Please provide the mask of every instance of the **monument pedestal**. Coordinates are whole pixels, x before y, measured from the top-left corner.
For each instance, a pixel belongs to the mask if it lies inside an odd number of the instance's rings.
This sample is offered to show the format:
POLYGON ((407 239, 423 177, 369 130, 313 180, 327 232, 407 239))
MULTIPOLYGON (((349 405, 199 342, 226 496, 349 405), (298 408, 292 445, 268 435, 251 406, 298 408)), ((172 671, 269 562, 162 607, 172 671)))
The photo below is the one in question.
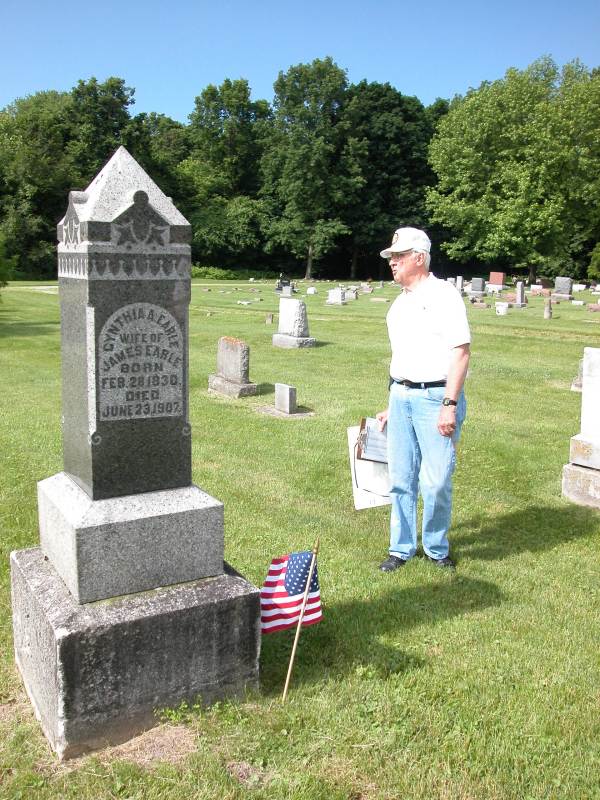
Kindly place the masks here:
POLYGON ((38 483, 38 503, 41 547, 77 602, 85 603, 221 574, 223 570, 224 540, 223 504, 195 486, 145 493, 95 501, 63 472, 38 483))
POLYGON ((210 374, 208 378, 208 386, 209 390, 230 397, 237 398, 256 395, 258 392, 258 388, 257 384, 251 383, 240 383, 229 380, 217 374, 210 374))
POLYGON ((567 464, 563 466, 562 485, 562 495, 571 501, 579 505, 589 506, 600 509, 600 470, 594 469, 573 464, 567 464))
POLYGON ((290 335, 277 333, 279 334, 273 334, 272 341, 273 346, 283 348, 293 348, 310 347, 315 346, 317 340, 313 337, 297 337, 290 335))
POLYGON ((226 565, 226 574, 130 596, 84 605, 78 604, 38 547, 11 553, 14 642, 16 661, 41 726, 55 752, 62 759, 123 741, 156 723, 155 709, 177 706, 183 701, 209 704, 225 697, 237 696, 258 685, 260 641, 260 591, 226 565))

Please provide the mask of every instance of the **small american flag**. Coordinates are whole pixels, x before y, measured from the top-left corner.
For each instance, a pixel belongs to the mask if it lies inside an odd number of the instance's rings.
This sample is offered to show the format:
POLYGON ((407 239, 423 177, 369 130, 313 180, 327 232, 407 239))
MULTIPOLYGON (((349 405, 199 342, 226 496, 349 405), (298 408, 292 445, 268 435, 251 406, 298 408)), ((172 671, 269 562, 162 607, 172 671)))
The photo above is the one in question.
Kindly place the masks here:
MULTIPOLYGON (((312 551, 304 551, 275 558, 272 561, 261 592, 261 629, 263 633, 270 633, 298 625, 312 557, 312 551)), ((322 617, 320 594, 317 572, 317 567, 315 563, 302 625, 309 625, 319 622, 322 617)))

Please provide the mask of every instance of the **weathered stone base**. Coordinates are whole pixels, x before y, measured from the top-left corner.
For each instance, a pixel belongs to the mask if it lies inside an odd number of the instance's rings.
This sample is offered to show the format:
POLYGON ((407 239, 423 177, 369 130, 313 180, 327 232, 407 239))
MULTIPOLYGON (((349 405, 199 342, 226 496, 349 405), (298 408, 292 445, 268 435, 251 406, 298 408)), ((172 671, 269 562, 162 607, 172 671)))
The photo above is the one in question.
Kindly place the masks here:
POLYGON ((316 342, 316 339, 312 337, 296 337, 284 334, 278 334, 273 335, 272 343, 274 347, 287 348, 302 348, 315 346, 316 342))
POLYGON ((552 301, 570 301, 574 299, 573 295, 571 294, 557 293, 552 293, 551 296, 552 301))
POLYGON ((251 383, 238 383, 230 381, 217 374, 211 374, 208 378, 208 386, 209 390, 230 397, 236 398, 255 395, 259 392, 257 384, 251 383))
POLYGON ((600 509, 600 470, 592 469, 572 464, 568 464, 563 467, 562 488, 562 495, 578 505, 589 506, 600 509))
POLYGON ((518 303, 514 302, 516 303, 511 303, 511 305, 513 308, 520 309, 524 309, 528 307, 528 304, 526 303, 518 303))
POLYGON ((287 413, 279 410, 272 406, 262 406, 257 409, 260 413, 282 419, 301 419, 315 416, 315 412, 311 411, 304 411, 300 406, 294 413, 287 413))
POLYGON ((470 290, 466 293, 469 298, 475 298, 479 300, 487 295, 485 291, 480 291, 470 290))
POLYGON ((238 695, 258 685, 260 642, 259 590, 226 566, 227 574, 149 592, 83 606, 77 604, 38 547, 11 553, 13 620, 16 661, 43 731, 61 760, 131 738, 156 722, 154 709, 175 706, 183 701, 209 704, 221 698, 238 695))
MULTIPOLYGON (((571 438, 570 443, 570 462, 575 465, 586 467, 593 469, 600 470, 600 442, 595 442, 588 439, 581 434, 579 434, 571 438)), ((581 385, 578 390, 582 392, 581 385)))
POLYGON ((93 501, 81 488, 64 473, 59 473, 38 483, 38 504, 41 547, 77 602, 84 603, 221 574, 223 569, 224 533, 223 504, 195 486, 93 501))

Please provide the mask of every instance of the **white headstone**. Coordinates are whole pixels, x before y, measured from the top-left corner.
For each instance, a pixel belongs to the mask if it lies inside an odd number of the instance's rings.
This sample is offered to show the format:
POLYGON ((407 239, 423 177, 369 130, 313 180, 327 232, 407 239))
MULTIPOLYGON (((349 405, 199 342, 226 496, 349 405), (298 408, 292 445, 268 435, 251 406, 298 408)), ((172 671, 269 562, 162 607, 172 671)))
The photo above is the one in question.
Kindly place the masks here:
POLYGON ((305 303, 301 300, 292 298, 281 297, 279 307, 279 320, 278 333, 273 336, 273 345, 284 348, 303 347, 315 346, 316 340, 309 335, 309 329, 305 303))
POLYGON ((341 305, 345 304, 346 300, 345 295, 345 291, 339 287, 334 289, 328 290, 328 296, 325 304, 337 304, 341 305))
POLYGON ((295 414, 297 409, 296 396, 296 387, 289 385, 279 383, 275 383, 275 409, 281 413, 290 414, 295 414))

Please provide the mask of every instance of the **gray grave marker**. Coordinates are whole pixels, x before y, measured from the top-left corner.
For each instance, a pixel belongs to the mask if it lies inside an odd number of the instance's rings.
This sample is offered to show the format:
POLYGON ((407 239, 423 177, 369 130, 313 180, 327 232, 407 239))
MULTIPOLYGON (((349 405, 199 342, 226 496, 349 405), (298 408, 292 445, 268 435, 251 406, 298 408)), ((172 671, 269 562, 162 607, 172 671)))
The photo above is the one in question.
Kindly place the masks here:
POLYGON ((296 387, 279 383, 275 383, 275 409, 281 413, 290 414, 295 414, 297 410, 296 393, 296 387))
POLYGON ((231 397, 238 398, 257 394, 258 388, 256 384, 250 382, 249 374, 250 349, 247 343, 232 337, 221 337, 218 342, 217 363, 217 373, 209 375, 208 382, 209 390, 231 397))
POLYGON ((316 339, 310 337, 305 303, 301 300, 281 297, 279 307, 279 320, 278 333, 273 335, 273 346, 283 348, 313 347, 316 343, 316 339))
POLYGON ((37 484, 41 547, 11 553, 14 642, 16 661, 46 736, 60 757, 70 757, 138 733, 154 720, 154 709, 201 696, 206 703, 257 684, 260 640, 258 590, 223 564, 223 504, 191 483, 191 429, 188 419, 188 307, 190 299, 190 225, 126 150, 121 147, 84 192, 71 192, 66 215, 58 226, 63 388, 63 433, 64 471, 37 484), (93 602, 115 597, 110 603, 93 602))

